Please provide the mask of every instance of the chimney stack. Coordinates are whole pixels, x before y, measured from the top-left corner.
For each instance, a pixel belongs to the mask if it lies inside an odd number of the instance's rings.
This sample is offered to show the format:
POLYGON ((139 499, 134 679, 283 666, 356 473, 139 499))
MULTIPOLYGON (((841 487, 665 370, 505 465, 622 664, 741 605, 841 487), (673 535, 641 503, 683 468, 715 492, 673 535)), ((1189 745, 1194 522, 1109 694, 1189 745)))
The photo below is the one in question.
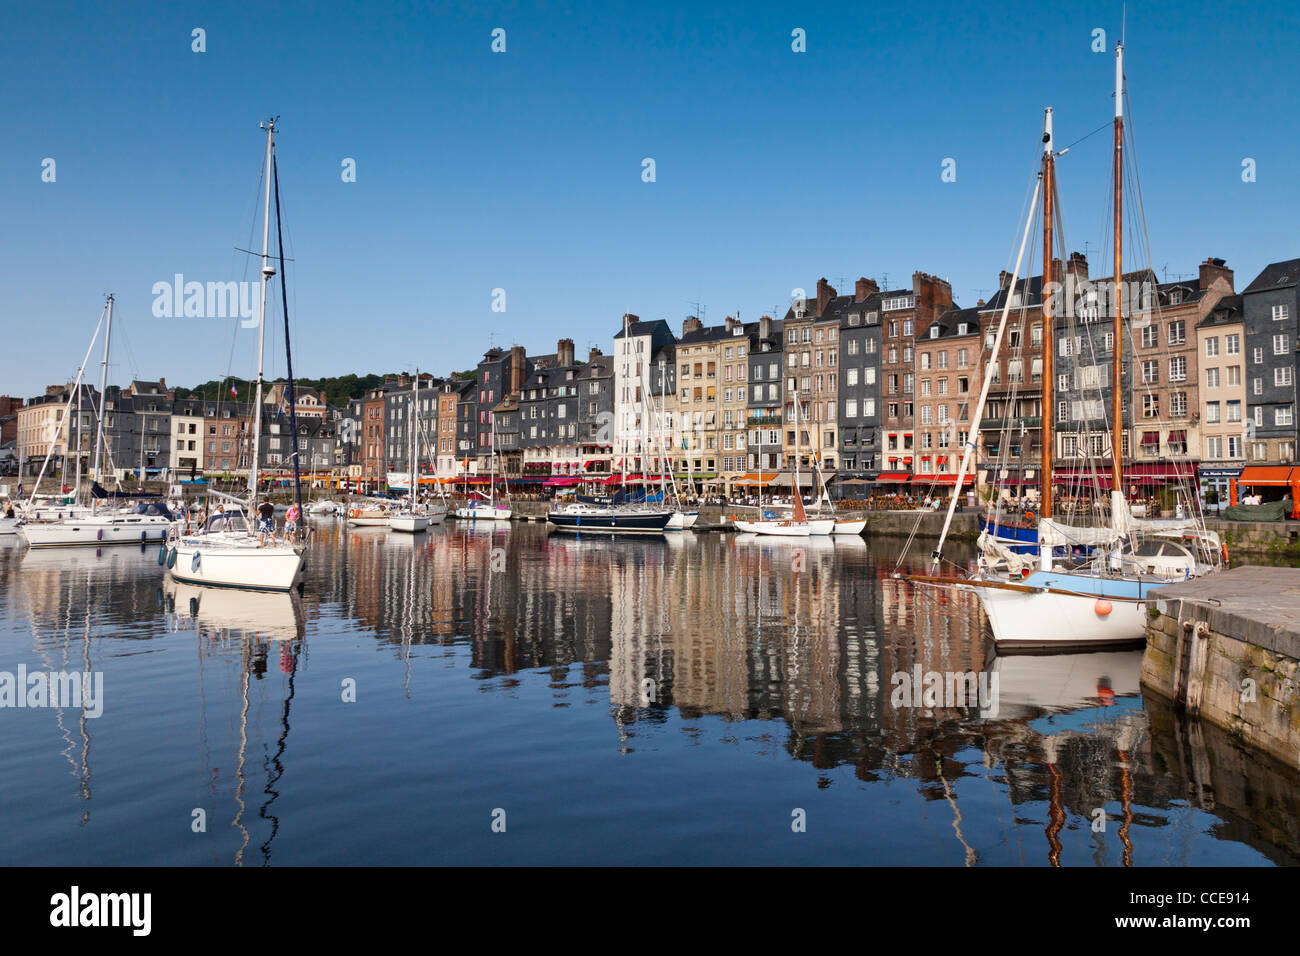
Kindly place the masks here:
POLYGON ((735 328, 741 324, 739 320, 732 316, 727 316, 725 320, 725 329, 728 334, 732 334, 735 328))
POLYGON ((527 376, 526 349, 522 346, 515 345, 511 346, 507 370, 508 382, 503 383, 502 394, 503 398, 520 390, 527 376))
POLYGON ((565 367, 574 365, 574 350, 575 348, 573 340, 566 338, 559 340, 557 344, 557 367, 565 367))
POLYGON ((1221 277, 1226 280, 1230 293, 1234 289, 1234 271, 1226 267, 1226 260, 1219 258, 1208 257, 1199 267, 1199 288, 1204 291, 1209 289, 1215 279, 1221 277))
POLYGON ((858 279, 855 285, 855 301, 860 302, 864 302, 871 294, 878 294, 880 290, 875 280, 863 277, 858 279))
POLYGON ((599 358, 603 357, 602 351, 597 347, 593 347, 590 349, 588 363, 594 363, 599 358))
POLYGON ((759 322, 759 340, 771 338, 772 332, 772 317, 768 315, 761 315, 759 322))
POLYGON ((1085 255, 1077 251, 1070 254, 1066 269, 1067 274, 1075 276, 1079 280, 1086 280, 1089 276, 1089 268, 1087 259, 1085 255))
POLYGON ((1011 282, 1012 274, 1004 270, 999 273, 999 290, 1007 289, 1011 282))
POLYGON ((827 307, 830 302, 837 294, 835 290, 824 277, 818 280, 817 285, 817 316, 824 315, 827 307))
POLYGON ((683 336, 695 331, 702 329, 702 322, 698 317, 692 316, 687 316, 683 323, 683 336))

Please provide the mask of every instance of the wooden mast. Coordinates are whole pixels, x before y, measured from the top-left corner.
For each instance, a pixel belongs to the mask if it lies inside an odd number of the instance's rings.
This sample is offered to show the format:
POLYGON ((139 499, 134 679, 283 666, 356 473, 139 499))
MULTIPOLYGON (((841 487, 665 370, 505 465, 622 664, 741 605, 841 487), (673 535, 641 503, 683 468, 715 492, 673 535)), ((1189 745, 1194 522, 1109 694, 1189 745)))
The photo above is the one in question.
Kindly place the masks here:
POLYGON ((1114 491, 1122 494, 1122 435, 1123 431, 1122 398, 1123 313, 1122 306, 1122 257, 1123 129, 1123 46, 1121 42, 1116 47, 1114 142, 1114 267, 1113 332, 1114 342, 1112 380, 1112 471, 1114 491))
MULTIPOLYGON (((1053 501, 1054 387, 1054 324, 1052 312, 1053 254, 1053 220, 1055 193, 1052 127, 1053 111, 1050 107, 1045 110, 1043 142, 1043 268, 1040 295, 1042 303, 1042 320, 1043 406, 1041 410, 1041 426, 1042 446, 1040 512, 1041 518, 1051 518, 1053 501)), ((1014 286, 1007 294, 1014 292, 1014 286)))

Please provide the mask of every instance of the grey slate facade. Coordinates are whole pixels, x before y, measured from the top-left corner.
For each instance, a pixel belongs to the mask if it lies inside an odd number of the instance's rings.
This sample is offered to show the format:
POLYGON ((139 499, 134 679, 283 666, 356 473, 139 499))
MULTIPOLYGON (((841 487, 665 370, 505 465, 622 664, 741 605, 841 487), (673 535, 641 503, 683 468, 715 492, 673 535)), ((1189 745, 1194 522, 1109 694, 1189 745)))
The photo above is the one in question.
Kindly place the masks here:
POLYGON ((1300 258, 1270 264, 1241 292, 1246 340, 1246 372, 1249 421, 1247 432, 1247 460, 1253 463, 1294 463, 1297 435, 1296 418, 1297 347, 1300 343, 1297 314, 1300 310, 1300 258))

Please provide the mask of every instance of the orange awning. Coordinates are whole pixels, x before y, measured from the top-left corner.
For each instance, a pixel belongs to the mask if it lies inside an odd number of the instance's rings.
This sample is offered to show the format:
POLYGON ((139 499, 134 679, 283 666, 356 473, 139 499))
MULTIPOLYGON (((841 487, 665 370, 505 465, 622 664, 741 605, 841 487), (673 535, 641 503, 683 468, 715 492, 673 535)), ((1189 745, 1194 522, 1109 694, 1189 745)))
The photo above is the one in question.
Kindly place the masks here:
MULTIPOLYGON (((1249 466, 1243 469, 1237 480, 1238 486, 1286 486, 1292 483, 1292 476, 1300 470, 1289 466, 1249 466)), ((1300 475, 1296 475, 1296 479, 1300 481, 1300 475)))
POLYGON ((741 478, 734 481, 732 486, 759 487, 766 487, 774 482, 778 478, 778 473, 764 473, 760 475, 759 473, 748 473, 741 478))

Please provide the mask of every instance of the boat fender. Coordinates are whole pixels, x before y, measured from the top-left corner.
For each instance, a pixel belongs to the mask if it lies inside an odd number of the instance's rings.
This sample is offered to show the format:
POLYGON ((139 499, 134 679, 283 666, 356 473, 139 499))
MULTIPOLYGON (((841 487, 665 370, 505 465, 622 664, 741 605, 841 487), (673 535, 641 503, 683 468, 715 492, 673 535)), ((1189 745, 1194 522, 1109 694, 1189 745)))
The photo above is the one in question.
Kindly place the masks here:
POLYGON ((1094 607, 1096 613, 1100 616, 1104 617, 1108 615, 1112 612, 1112 605, 1108 600, 1101 598, 1096 601, 1094 607))
POLYGON ((195 551, 191 563, 191 572, 198 572, 201 561, 200 552, 195 551))
POLYGON ((167 560, 168 550, 165 544, 160 546, 158 557, 158 563, 161 567, 167 560))
POLYGON ((173 568, 176 562, 177 556, 177 549, 174 547, 168 550, 166 562, 166 567, 169 569, 173 568))
POLYGON ((1226 542, 1221 542, 1221 552, 1222 562, 1226 567, 1229 563, 1229 554, 1226 542))
POLYGON ((147 531, 141 531, 140 538, 141 542, 143 543, 147 541, 147 531))
POLYGON ((102 528, 97 531, 97 540, 102 540, 103 538, 103 530, 102 528))

